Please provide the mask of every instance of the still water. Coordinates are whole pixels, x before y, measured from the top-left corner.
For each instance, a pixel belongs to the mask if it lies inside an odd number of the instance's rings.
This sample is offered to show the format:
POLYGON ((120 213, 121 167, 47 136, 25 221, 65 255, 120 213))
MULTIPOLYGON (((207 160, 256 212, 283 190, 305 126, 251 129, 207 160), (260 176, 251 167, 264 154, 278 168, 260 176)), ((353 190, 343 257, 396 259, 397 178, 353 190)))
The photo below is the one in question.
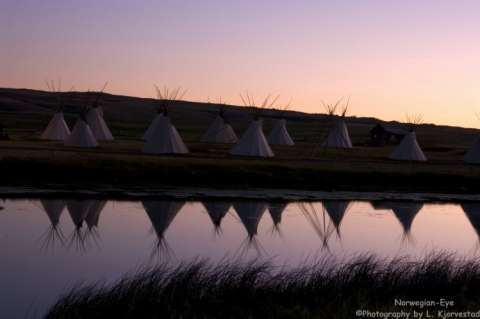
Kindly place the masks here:
POLYGON ((454 252, 461 256, 471 256, 479 253, 480 203, 440 203, 380 201, 376 202, 356 201, 323 201, 307 203, 291 202, 270 203, 259 201, 196 201, 164 200, 123 201, 51 199, 7 200, 0 202, 0 266, 0 310, 4 318, 31 318, 40 316, 67 290, 80 283, 111 282, 141 267, 162 262, 173 263, 206 257, 213 262, 230 258, 248 260, 260 258, 282 266, 295 266, 315 257, 326 255, 347 259, 359 254, 370 253, 387 258, 398 256, 420 257, 432 251, 445 251, 454 252))

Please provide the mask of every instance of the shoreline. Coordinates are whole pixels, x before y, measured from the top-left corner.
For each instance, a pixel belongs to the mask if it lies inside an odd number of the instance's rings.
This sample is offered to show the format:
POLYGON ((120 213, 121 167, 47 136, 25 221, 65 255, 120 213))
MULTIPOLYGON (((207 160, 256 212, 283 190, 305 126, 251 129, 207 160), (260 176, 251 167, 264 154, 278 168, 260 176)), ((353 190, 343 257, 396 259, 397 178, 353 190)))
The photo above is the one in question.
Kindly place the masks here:
POLYGON ((160 199, 172 199, 189 201, 204 200, 229 200, 278 201, 298 202, 305 201, 339 200, 352 201, 408 201, 431 202, 480 202, 480 194, 465 194, 398 192, 372 192, 350 191, 314 191, 287 189, 251 189, 247 190, 229 189, 170 187, 159 187, 155 189, 145 190, 132 190, 99 186, 95 189, 86 189, 82 188, 68 189, 68 185, 57 184, 53 187, 46 187, 42 188, 32 187, 0 186, 0 198, 13 199, 48 198, 93 198, 115 200, 133 200, 153 198, 160 199))

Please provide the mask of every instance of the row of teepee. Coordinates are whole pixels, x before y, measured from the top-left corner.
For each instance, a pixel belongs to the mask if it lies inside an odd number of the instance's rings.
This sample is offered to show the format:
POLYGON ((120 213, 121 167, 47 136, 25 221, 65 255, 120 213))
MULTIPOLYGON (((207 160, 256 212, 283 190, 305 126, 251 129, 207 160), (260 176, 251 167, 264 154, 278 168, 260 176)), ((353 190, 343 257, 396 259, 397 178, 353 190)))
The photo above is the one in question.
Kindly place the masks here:
MULTIPOLYGON (((267 138, 263 132, 263 121, 261 117, 261 110, 267 107, 272 108, 278 97, 271 99, 267 96, 245 132, 239 140, 232 127, 225 117, 225 105, 219 107, 218 114, 201 138, 201 142, 212 143, 236 144, 230 151, 231 155, 259 157, 273 157, 274 155, 270 145, 282 145, 291 146, 295 145, 287 129, 287 121, 280 116, 267 138)), ((103 110, 98 104, 106 85, 95 96, 92 104, 81 113, 71 132, 65 121, 63 111, 64 104, 60 90, 53 82, 46 83, 51 92, 56 93, 58 105, 56 112, 41 136, 42 139, 49 140, 63 141, 66 146, 87 147, 98 147, 98 141, 112 141, 114 138, 103 117, 103 110)), ((171 90, 159 88, 155 86, 160 104, 157 115, 143 136, 145 144, 142 152, 153 154, 184 154, 190 152, 168 115, 168 108, 171 101, 180 100, 186 93, 179 88, 171 90)), ((322 146, 330 148, 341 148, 346 149, 353 148, 345 120, 345 116, 349 105, 349 101, 342 107, 340 98, 335 104, 323 104, 332 120, 332 126, 322 146)), ((389 156, 390 159, 408 161, 426 161, 427 159, 417 141, 416 135, 413 129, 413 124, 419 124, 421 119, 418 116, 406 119, 412 125, 409 132, 389 156)), ((480 163, 480 138, 465 156, 463 161, 471 163, 480 163)), ((240 95, 245 107, 255 107, 255 100, 247 94, 245 97, 240 95)), ((288 109, 288 104, 283 111, 288 109)))
POLYGON ((63 111, 64 105, 59 88, 55 87, 54 83, 46 83, 52 93, 56 93, 58 101, 58 107, 53 117, 46 128, 41 135, 41 139, 59 141, 63 141, 66 146, 72 146, 89 148, 98 146, 98 141, 112 141, 114 138, 103 117, 103 110, 99 105, 99 101, 105 87, 97 94, 91 106, 83 110, 74 126, 72 132, 65 121, 63 111))

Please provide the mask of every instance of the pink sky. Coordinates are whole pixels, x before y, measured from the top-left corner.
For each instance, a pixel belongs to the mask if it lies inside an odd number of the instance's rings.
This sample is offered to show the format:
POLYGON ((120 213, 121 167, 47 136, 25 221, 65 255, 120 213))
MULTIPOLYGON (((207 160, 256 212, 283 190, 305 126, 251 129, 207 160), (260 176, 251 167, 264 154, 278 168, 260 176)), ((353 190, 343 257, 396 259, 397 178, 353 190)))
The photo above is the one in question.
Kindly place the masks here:
POLYGON ((406 113, 421 113, 426 122, 474 127, 480 126, 475 114, 480 111, 480 63, 480 3, 473 1, 410 0, 404 1, 343 0, 337 1, 236 1, 162 1, 146 0, 138 1, 4 0, 0 14, 0 86, 45 89, 44 80, 61 78, 66 88, 74 84, 77 90, 96 89, 109 80, 108 92, 149 97, 154 95, 153 84, 184 87, 189 89, 186 99, 197 101, 220 98, 234 104, 240 104, 239 93, 248 90, 259 99, 269 93, 280 94, 282 104, 291 99, 293 108, 309 112, 323 112, 321 101, 331 102, 342 96, 352 96, 351 115, 372 116, 388 120, 403 120, 406 113))

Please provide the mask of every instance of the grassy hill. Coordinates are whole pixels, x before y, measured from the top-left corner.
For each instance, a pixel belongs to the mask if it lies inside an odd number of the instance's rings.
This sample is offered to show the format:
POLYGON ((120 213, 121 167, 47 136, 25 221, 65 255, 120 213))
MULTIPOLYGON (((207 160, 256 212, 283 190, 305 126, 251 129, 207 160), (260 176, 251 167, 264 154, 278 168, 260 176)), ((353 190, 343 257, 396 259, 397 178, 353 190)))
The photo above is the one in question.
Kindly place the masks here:
MULTIPOLYGON (((143 142, 140 138, 155 115, 156 100, 152 99, 105 94, 101 101, 106 120, 116 138, 114 142, 101 144, 99 148, 92 150, 78 149, 66 147, 61 143, 40 141, 38 137, 50 119, 56 107, 56 96, 49 92, 19 89, 0 89, 0 121, 6 128, 6 132, 12 137, 12 141, 0 141, 0 172, 3 178, 3 185, 11 184, 30 185, 41 182, 83 185, 88 182, 99 184, 132 187, 135 183, 150 187, 158 185, 177 185, 227 187, 265 187, 318 189, 381 190, 385 189, 408 191, 420 190, 450 192, 480 191, 477 181, 480 176, 480 168, 461 162, 464 153, 473 143, 480 131, 473 129, 425 124, 416 128, 419 141, 430 161, 426 163, 407 163, 391 161, 386 159, 393 146, 381 147, 370 147, 370 128, 382 121, 372 118, 347 117, 347 123, 355 148, 351 150, 334 150, 321 148, 320 144, 324 139, 330 126, 329 118, 324 114, 308 114, 290 111, 284 113, 274 110, 263 110, 265 132, 269 131, 275 118, 282 116, 288 119, 288 130, 297 144, 293 147, 273 147, 276 157, 271 159, 251 159, 228 156, 229 145, 217 145, 200 143, 199 138, 216 115, 218 108, 216 104, 181 101, 174 103, 168 112, 192 153, 187 156, 154 156, 141 153, 143 142)), ((72 126, 81 108, 92 101, 93 93, 83 92, 64 93, 66 121, 72 126)), ((255 110, 237 106, 228 106, 226 116, 239 136, 244 132, 255 110)))

